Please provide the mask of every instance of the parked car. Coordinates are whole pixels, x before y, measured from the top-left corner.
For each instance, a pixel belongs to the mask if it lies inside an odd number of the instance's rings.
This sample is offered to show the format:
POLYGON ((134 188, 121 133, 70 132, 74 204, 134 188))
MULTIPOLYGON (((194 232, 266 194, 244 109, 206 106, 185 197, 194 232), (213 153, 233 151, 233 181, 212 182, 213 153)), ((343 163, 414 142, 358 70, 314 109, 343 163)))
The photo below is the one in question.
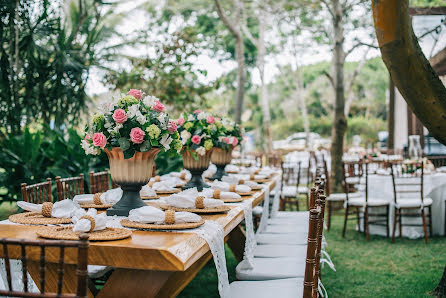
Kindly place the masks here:
POLYGON ((288 151, 297 150, 303 150, 308 148, 323 147, 329 146, 331 140, 322 138, 318 133, 309 132, 308 145, 306 141, 306 132, 299 132, 291 135, 284 140, 273 141, 273 150, 284 150, 288 151))

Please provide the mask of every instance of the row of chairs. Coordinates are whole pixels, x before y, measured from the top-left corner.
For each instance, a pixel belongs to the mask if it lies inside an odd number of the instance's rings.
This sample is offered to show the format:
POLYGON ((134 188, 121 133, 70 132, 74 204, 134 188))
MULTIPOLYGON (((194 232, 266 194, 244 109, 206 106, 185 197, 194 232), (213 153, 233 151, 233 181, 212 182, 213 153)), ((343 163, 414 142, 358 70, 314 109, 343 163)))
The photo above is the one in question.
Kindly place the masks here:
MULTIPOLYGON (((53 202, 52 187, 52 180, 48 177, 46 182, 39 183, 31 185, 24 183, 21 184, 22 200, 28 202, 38 204, 45 202, 53 202)), ((56 190, 57 196, 56 200, 59 201, 68 198, 72 199, 76 195, 85 193, 84 180, 84 175, 80 174, 79 176, 66 178, 56 177, 56 190)), ((109 171, 96 172, 90 171, 90 193, 104 192, 110 189, 110 187, 117 187, 116 185, 112 185, 111 182, 109 171)))

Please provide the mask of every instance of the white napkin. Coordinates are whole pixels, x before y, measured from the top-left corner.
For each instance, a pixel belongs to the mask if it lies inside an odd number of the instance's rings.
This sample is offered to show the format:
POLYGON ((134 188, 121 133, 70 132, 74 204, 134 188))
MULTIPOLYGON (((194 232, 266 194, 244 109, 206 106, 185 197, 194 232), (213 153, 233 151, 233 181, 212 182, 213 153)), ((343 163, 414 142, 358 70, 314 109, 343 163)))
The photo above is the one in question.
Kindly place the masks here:
POLYGON ((104 230, 106 227, 107 222, 107 218, 106 213, 97 214, 97 210, 95 209, 90 209, 86 212, 85 210, 81 209, 80 209, 76 211, 76 214, 72 217, 72 221, 74 224, 73 231, 76 232, 89 232, 91 228, 91 223, 89 219, 81 219, 82 216, 87 215, 91 216, 94 220, 95 222, 95 226, 93 230, 94 231, 104 230))
MULTIPOLYGON (((121 188, 116 188, 114 189, 108 190, 105 192, 101 194, 100 199, 103 205, 113 205, 119 201, 121 199, 123 192, 121 188)), ((80 195, 76 195, 72 200, 80 204, 93 204, 94 202, 93 198, 95 194, 82 194, 80 195)))
MULTIPOLYGON (((230 185, 230 183, 218 181, 214 181, 214 182, 210 184, 212 189, 219 189, 222 191, 229 191, 230 185)), ((247 185, 236 185, 235 191, 237 192, 246 193, 251 191, 251 188, 247 185)))
POLYGON ((228 164, 227 166, 226 164, 225 171, 234 172, 239 172, 240 170, 241 169, 237 166, 236 165, 228 164))
POLYGON ((172 172, 167 175, 169 175, 173 177, 176 177, 181 178, 181 177, 184 173, 185 177, 185 180, 190 180, 191 176, 191 173, 187 170, 183 170, 180 172, 172 172))
MULTIPOLYGON (((164 224, 165 222, 165 212, 155 207, 151 206, 145 206, 136 209, 130 210, 129 215, 129 220, 135 222, 145 223, 164 224)), ((175 223, 192 223, 201 221, 201 217, 196 214, 188 212, 175 212, 175 223)))
POLYGON ((391 174, 389 170, 380 168, 381 169, 377 169, 376 173, 380 175, 389 175, 391 174))
POLYGON ((217 165, 211 164, 208 169, 203 172, 202 177, 206 178, 209 177, 213 176, 216 172, 217 170, 216 166, 217 165))
MULTIPOLYGON (((226 200, 241 199, 241 196, 238 194, 233 192, 229 192, 221 191, 220 194, 220 199, 222 200, 226 200)), ((214 190, 215 189, 210 188, 206 188, 204 189, 203 189, 202 193, 205 197, 212 198, 213 198, 214 190)))
MULTIPOLYGON (((242 184, 247 185, 252 188, 254 187, 258 187, 260 186, 257 182, 248 179, 251 177, 248 176, 246 180, 246 175, 242 175, 236 174, 233 175, 223 176, 222 179, 223 182, 226 182, 232 184, 242 184), (240 180, 243 180, 243 183, 240 183, 240 180)), ((257 179, 261 179, 263 178, 259 178, 257 179)))
MULTIPOLYGON (((165 174, 167 175, 160 176, 160 180, 163 181, 167 181, 172 184, 176 187, 177 187, 181 186, 185 184, 185 180, 180 179, 182 178, 171 176, 169 174, 165 174)), ((151 180, 152 181, 153 177, 151 180)))
POLYGON ((141 190, 140 192, 140 196, 143 197, 156 197, 157 195, 155 191, 150 186, 146 185, 144 185, 141 190))
MULTIPOLYGON (((79 204, 69 199, 65 199, 54 203, 52 208, 51 215, 52 217, 61 218, 71 218, 76 210, 80 209, 79 204)), ((18 201, 17 204, 22 209, 27 211, 41 213, 42 211, 42 204, 35 204, 27 202, 22 201, 18 201)))
MULTIPOLYGON (((200 194, 196 188, 191 188, 176 194, 174 194, 164 199, 165 202, 170 206, 181 208, 195 208, 195 200, 200 194)), ((225 203, 221 200, 205 198, 203 201, 203 205, 207 208, 212 208, 221 206, 225 203)))
POLYGON ((170 181, 163 181, 159 182, 155 182, 152 187, 153 190, 158 191, 171 191, 175 190, 175 187, 176 185, 170 181))

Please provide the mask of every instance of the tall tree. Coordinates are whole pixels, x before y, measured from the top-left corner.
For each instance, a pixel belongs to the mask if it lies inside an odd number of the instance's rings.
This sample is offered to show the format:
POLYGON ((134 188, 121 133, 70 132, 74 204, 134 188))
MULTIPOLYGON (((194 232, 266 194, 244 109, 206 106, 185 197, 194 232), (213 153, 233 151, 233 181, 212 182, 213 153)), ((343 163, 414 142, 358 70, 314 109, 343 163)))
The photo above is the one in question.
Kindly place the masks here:
POLYGON ((220 0, 215 0, 215 4, 217 9, 217 12, 221 20, 233 36, 236 42, 236 47, 235 51, 237 64, 237 88, 235 102, 235 121, 240 124, 241 120, 241 116, 243 108, 244 92, 245 76, 246 78, 245 63, 244 48, 242 28, 242 23, 243 3, 238 0, 233 0, 233 5, 231 13, 232 17, 229 17, 222 6, 220 0))

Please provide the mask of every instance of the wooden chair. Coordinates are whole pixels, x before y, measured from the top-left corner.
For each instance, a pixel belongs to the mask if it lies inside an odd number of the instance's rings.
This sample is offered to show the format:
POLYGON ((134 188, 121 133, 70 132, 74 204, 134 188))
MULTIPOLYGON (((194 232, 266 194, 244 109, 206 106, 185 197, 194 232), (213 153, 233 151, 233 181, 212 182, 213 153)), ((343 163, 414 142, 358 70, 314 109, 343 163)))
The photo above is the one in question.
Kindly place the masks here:
POLYGON ((28 185, 25 183, 21 183, 22 199, 23 201, 32 203, 37 204, 41 204, 45 202, 52 202, 52 181, 48 177, 46 182, 38 183, 39 184, 28 185))
POLYGON ((314 159, 316 168, 317 168, 317 162, 314 154, 311 154, 309 159, 308 160, 307 167, 305 168, 300 168, 299 172, 300 182, 298 189, 298 194, 300 195, 304 195, 306 200, 306 204, 307 210, 310 210, 309 198, 310 192, 310 188, 313 184, 315 178, 312 172, 312 159, 313 161, 314 159))
POLYGON ((60 201, 67 198, 72 199, 76 195, 80 194, 84 194, 84 176, 85 175, 81 174, 80 175, 76 177, 62 178, 60 176, 56 177, 57 198, 59 202, 60 201))
POLYGON ((427 229, 429 228, 429 233, 432 237, 432 199, 424 197, 423 185, 424 181, 424 162, 418 162, 410 164, 405 164, 401 162, 393 162, 391 165, 391 170, 394 195, 394 218, 393 225, 392 242, 395 242, 395 232, 396 226, 398 223, 400 237, 402 237, 402 226, 422 226, 424 231, 425 243, 429 242, 427 229), (421 217, 422 224, 410 223, 402 223, 402 216, 407 217, 421 217), (428 210, 428 215, 425 211, 426 207, 428 210))
POLYGON ((60 297, 64 298, 73 297, 87 297, 87 283, 88 273, 87 269, 88 263, 88 250, 89 244, 88 239, 89 235, 84 233, 80 235, 80 241, 27 240, 5 239, 0 239, 0 243, 3 247, 3 255, 5 262, 5 266, 7 282, 6 289, 0 289, 0 296, 13 297, 60 297), (76 272, 77 278, 77 284, 76 293, 62 293, 64 276, 65 254, 66 248, 77 248, 78 252, 77 259, 77 268, 76 272), (46 252, 50 250, 55 252, 59 247, 59 256, 57 282, 57 292, 48 292, 46 289, 46 252), (32 255, 40 254, 39 265, 40 279, 37 284, 41 293, 29 292, 28 267, 28 262, 27 249, 32 251, 32 255), (22 268, 23 289, 17 289, 13 288, 13 280, 10 261, 12 256, 20 256, 22 268))
POLYGON ((295 206, 297 211, 299 211, 298 188, 300 180, 300 174, 301 162, 282 162, 281 165, 282 172, 281 183, 281 195, 280 193, 281 210, 293 210, 293 206, 295 206))
POLYGON ((109 171, 105 171, 94 173, 96 172, 92 171, 90 173, 90 192, 94 194, 94 193, 105 192, 110 189, 110 176, 109 171))

